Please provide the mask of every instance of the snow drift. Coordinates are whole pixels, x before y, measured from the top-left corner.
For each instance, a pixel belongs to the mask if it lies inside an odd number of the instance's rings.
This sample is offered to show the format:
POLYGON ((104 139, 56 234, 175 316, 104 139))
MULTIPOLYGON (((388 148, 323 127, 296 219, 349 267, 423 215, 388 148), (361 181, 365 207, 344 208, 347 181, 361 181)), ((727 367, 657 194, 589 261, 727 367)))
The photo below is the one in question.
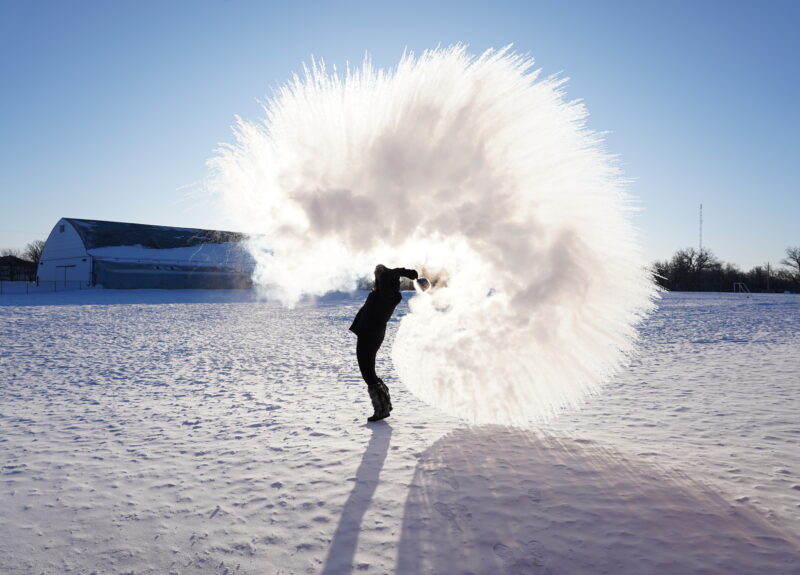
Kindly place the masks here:
POLYGON ((392 347, 393 361, 402 382, 417 395, 447 412, 475 422, 523 425, 549 416, 594 390, 620 367, 633 348, 636 324, 650 308, 654 288, 643 264, 620 171, 602 147, 602 137, 586 129, 584 105, 565 100, 560 78, 540 78, 530 59, 506 49, 472 57, 462 45, 403 57, 395 70, 375 69, 367 58, 360 68, 329 72, 319 61, 279 89, 266 106, 263 122, 237 121, 234 144, 223 146, 211 161, 211 185, 241 228, 256 233, 249 246, 257 263, 254 278, 270 296, 292 306, 302 295, 354 289, 358 278, 370 274, 375 265, 414 267, 441 281, 431 291, 413 296, 392 347))

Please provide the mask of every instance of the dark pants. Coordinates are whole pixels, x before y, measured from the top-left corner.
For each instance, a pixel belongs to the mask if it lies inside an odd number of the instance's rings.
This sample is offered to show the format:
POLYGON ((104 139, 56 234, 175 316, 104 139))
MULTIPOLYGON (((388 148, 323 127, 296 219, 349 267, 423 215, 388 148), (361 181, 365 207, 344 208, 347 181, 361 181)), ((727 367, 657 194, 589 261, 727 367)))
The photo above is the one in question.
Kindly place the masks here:
POLYGON ((378 377, 375 370, 377 352, 381 346, 385 335, 385 330, 378 333, 366 333, 358 336, 356 351, 357 359, 362 376, 368 387, 372 387, 376 385, 381 381, 378 377))

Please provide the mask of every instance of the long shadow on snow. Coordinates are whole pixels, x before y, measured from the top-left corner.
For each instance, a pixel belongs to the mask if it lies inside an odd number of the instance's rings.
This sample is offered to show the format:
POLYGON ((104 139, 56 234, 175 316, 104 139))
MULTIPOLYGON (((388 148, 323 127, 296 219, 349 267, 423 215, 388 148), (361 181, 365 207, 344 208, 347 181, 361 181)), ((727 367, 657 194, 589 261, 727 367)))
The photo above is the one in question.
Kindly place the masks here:
POLYGON ((796 536, 784 533, 748 507, 733 506, 707 487, 643 462, 625 460, 624 455, 587 440, 540 435, 528 431, 491 426, 456 430, 438 441, 421 458, 409 490, 395 573, 406 575, 425 573, 469 574, 596 575, 600 573, 633 574, 800 573, 800 548, 796 536))
POLYGON ((392 431, 392 426, 385 421, 368 426, 373 431, 357 472, 353 488, 344 506, 321 575, 338 575, 351 572, 362 521, 371 501, 379 481, 379 476, 388 452, 392 431))

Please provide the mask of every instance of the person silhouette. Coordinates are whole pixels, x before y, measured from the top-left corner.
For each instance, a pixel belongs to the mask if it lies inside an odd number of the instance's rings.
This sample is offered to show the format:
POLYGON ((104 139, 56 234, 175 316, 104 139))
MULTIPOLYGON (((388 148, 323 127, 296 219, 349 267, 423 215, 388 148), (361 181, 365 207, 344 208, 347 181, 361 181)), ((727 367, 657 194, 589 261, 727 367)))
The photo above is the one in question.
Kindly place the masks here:
POLYGON ((372 290, 356 315, 349 329, 357 336, 356 354, 361 374, 366 384, 374 411, 373 415, 367 418, 371 422, 380 420, 389 416, 392 409, 389 391, 382 379, 378 377, 375 370, 376 356, 385 336, 386 326, 397 305, 402 299, 400 292, 400 276, 415 280, 419 277, 417 271, 411 269, 399 268, 389 269, 379 263, 374 270, 374 281, 372 290))

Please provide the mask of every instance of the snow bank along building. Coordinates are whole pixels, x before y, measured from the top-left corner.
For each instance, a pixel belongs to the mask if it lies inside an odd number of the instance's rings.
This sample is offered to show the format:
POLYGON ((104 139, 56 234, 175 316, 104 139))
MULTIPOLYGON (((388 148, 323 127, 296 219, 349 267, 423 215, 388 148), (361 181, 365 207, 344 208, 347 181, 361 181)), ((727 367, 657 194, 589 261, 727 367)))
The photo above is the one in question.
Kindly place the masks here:
POLYGON ((96 285, 114 289, 153 288, 174 289, 244 288, 250 286, 254 262, 244 245, 245 235, 231 232, 67 218, 61 218, 51 232, 43 249, 37 275, 38 282, 63 282, 65 286, 84 287, 96 285))

